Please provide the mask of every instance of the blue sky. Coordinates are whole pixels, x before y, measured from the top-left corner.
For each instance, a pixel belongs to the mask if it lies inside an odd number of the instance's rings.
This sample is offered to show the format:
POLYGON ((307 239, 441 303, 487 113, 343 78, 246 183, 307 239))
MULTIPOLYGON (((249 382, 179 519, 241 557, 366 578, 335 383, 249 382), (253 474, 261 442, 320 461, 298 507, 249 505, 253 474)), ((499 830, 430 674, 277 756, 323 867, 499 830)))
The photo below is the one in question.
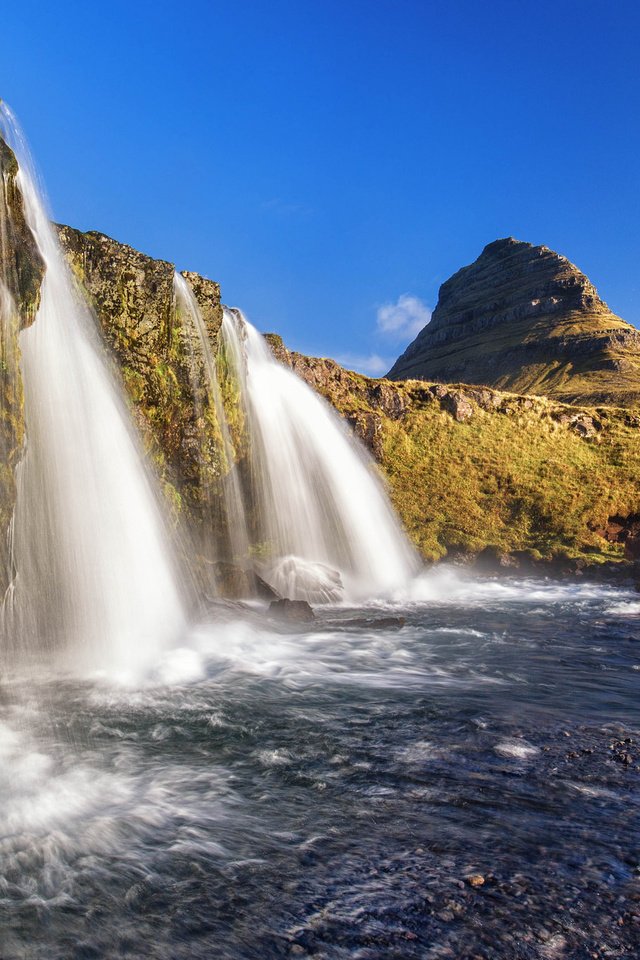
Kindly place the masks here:
POLYGON ((81 229, 97 229, 149 253, 221 281, 225 302, 242 307, 260 329, 280 332, 289 346, 314 354, 334 356, 379 374, 399 354, 436 301, 439 284, 497 237, 512 235, 563 252, 589 275, 613 310, 640 326, 640 7, 635 0, 538 0, 422 0, 280 0, 237 2, 36 2, 25 0, 3 7, 0 93, 20 117, 45 180, 54 216, 81 229))

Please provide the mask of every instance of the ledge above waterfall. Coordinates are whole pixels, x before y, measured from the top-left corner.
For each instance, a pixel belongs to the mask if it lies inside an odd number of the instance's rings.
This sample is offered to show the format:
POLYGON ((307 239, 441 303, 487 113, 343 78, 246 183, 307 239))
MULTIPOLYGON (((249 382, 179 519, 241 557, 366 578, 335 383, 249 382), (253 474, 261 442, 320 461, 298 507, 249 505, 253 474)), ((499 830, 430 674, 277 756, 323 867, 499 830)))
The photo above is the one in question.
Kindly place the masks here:
POLYGON ((0 135, 0 228, 3 241, 0 245, 0 276, 16 304, 20 319, 20 326, 27 326, 33 321, 39 301, 41 284, 44 273, 44 263, 25 217, 24 203, 19 184, 19 167, 13 152, 0 135))

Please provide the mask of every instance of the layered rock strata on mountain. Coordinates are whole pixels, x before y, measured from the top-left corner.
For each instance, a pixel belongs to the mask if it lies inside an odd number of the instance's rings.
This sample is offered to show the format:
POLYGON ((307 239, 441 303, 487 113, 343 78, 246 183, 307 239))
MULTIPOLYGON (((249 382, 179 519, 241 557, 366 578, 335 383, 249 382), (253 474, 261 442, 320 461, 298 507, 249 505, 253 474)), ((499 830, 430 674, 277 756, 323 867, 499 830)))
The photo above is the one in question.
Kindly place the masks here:
POLYGON ((433 318, 396 362, 387 376, 393 380, 408 379, 479 384, 521 393, 545 395, 568 402, 628 404, 640 402, 640 332, 610 311, 586 276, 568 260, 548 248, 507 238, 488 244, 474 263, 461 269, 442 285, 433 318))

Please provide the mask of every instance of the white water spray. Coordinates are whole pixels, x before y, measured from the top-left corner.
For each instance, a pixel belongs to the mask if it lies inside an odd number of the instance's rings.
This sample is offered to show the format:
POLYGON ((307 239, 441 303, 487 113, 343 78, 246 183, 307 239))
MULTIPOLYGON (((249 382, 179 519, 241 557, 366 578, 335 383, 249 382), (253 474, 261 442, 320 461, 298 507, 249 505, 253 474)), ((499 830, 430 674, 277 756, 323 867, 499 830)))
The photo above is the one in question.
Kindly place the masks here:
POLYGON ((16 153, 19 164, 19 186, 24 199, 26 216, 46 266, 39 307, 34 324, 19 334, 27 442, 17 478, 17 497, 13 526, 13 557, 16 574, 8 599, 5 620, 13 623, 14 645, 27 654, 36 654, 47 646, 57 652, 65 650, 69 660, 87 667, 133 673, 152 662, 161 650, 184 628, 184 614, 171 551, 151 482, 143 464, 119 387, 108 367, 93 314, 77 290, 46 213, 32 173, 24 141, 9 109, 0 103, 0 133, 16 153))
POLYGON ((221 333, 225 362, 230 374, 238 379, 247 424, 251 465, 251 498, 256 519, 257 540, 265 545, 270 558, 263 568, 264 577, 284 596, 315 601, 336 600, 341 596, 340 578, 350 599, 386 594, 408 582, 418 569, 418 561, 396 518, 370 457, 332 408, 292 371, 276 360, 264 339, 239 311, 225 310, 221 333))

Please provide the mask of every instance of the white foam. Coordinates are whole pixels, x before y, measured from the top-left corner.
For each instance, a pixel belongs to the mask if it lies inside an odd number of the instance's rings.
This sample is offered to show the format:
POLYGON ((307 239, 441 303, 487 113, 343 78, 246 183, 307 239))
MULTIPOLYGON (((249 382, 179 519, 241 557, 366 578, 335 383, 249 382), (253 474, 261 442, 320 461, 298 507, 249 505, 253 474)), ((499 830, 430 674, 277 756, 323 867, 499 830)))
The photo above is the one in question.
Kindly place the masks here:
POLYGON ((528 760, 540 754, 540 749, 529 743, 525 740, 517 739, 510 739, 497 744, 494 748, 495 752, 504 757, 522 760, 528 760))

